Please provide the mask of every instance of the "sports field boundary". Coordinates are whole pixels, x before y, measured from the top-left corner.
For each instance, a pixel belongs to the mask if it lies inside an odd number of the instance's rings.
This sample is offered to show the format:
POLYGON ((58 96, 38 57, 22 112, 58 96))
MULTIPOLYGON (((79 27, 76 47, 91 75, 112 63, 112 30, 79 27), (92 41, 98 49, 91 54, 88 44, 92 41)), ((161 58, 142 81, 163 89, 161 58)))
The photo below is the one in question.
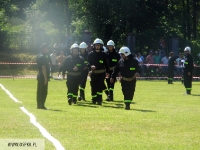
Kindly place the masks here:
MULTIPOLYGON (((30 117, 30 122, 37 128, 38 128, 42 135, 48 140, 55 146, 56 150, 65 150, 65 149, 57 139, 56 139, 52 136, 51 135, 44 127, 37 122, 36 117, 25 108, 26 107, 20 106, 20 108, 22 111, 24 113, 30 117)), ((14 97, 1 83, 0 86, 2 89, 3 90, 4 90, 13 101, 17 103, 23 103, 21 102, 14 97)))

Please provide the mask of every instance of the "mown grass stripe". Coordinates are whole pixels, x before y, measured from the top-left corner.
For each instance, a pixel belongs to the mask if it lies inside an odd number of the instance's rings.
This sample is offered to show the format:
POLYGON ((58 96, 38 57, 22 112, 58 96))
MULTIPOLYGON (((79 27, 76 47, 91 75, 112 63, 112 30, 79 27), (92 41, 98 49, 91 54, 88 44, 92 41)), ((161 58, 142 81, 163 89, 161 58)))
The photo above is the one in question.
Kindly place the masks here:
MULTIPOLYGON (((52 142, 56 149, 59 150, 65 150, 65 148, 61 145, 59 141, 52 136, 51 135, 47 130, 36 121, 36 117, 26 109, 22 106, 20 108, 24 113, 30 117, 30 121, 34 126, 38 128, 42 135, 51 142, 52 142)), ((2 89, 3 90, 8 94, 11 99, 17 103, 22 103, 16 99, 1 83, 0 85, 2 89)))

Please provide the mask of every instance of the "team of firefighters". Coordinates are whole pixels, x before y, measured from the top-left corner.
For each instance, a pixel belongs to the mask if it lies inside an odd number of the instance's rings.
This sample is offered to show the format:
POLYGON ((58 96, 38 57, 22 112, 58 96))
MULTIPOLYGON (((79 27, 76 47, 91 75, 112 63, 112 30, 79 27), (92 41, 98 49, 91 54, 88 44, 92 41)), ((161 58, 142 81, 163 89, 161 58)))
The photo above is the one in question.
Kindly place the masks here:
MULTIPOLYGON (((70 55, 66 57, 65 61, 61 65, 59 70, 64 76, 67 72, 67 79, 66 83, 67 89, 67 96, 69 105, 76 104, 78 100, 85 100, 85 91, 86 83, 88 75, 90 76, 91 94, 93 104, 102 105, 102 96, 104 90, 107 96, 107 101, 114 101, 114 95, 113 93, 117 75, 121 83, 122 91, 124 97, 125 109, 130 111, 130 105, 133 99, 136 85, 136 78, 140 76, 141 72, 141 68, 138 62, 131 53, 129 48, 124 46, 120 48, 119 53, 115 52, 115 44, 111 39, 107 43, 107 50, 104 46, 102 39, 96 38, 93 43, 93 47, 92 51, 88 55, 87 50, 87 45, 84 41, 79 45, 75 43, 70 48, 70 55), (107 86, 105 86, 104 80, 106 80, 107 86), (78 90, 80 94, 78 97, 78 90)), ((45 109, 44 103, 46 99, 47 90, 43 89, 45 87, 40 83, 46 82, 47 75, 43 74, 48 72, 44 72, 43 67, 48 65, 45 63, 42 51, 38 56, 37 62, 38 66, 39 74, 41 76, 44 75, 44 78, 42 77, 38 78, 38 82, 37 99, 39 109, 45 109), (40 106, 40 101, 43 103, 40 106), (39 89, 42 89, 41 93, 39 89), (45 93, 42 93, 43 90, 45 93)), ((184 51, 185 52, 184 71, 184 85, 186 89, 186 94, 191 94, 192 85, 193 60, 190 47, 186 47, 184 51)), ((173 58, 173 53, 170 53, 170 58, 168 66, 169 66, 168 83, 171 84, 173 76, 173 68, 175 60, 173 58)))

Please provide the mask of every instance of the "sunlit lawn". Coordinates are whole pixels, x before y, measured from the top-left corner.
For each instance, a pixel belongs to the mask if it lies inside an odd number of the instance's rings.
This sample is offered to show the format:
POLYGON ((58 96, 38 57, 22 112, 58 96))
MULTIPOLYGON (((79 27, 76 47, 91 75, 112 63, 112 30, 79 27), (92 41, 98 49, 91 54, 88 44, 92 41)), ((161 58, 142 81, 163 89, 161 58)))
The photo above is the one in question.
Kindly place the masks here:
MULTIPOLYGON (((103 105, 99 106, 91 104, 90 88, 89 81, 87 82, 86 93, 86 101, 80 101, 75 105, 69 106, 67 102, 66 93, 66 85, 64 80, 51 80, 49 83, 49 92, 46 105, 50 110, 40 110, 36 109, 36 79, 4 79, 0 79, 0 83, 18 99, 27 110, 35 115, 39 123, 55 138, 61 142, 65 149, 78 150, 92 150, 96 149, 107 150, 111 150, 154 149, 196 149, 200 149, 200 90, 200 82, 193 82, 193 86, 192 95, 182 95, 185 91, 184 86, 178 81, 172 85, 168 85, 166 81, 146 81, 138 80, 134 99, 130 111, 124 110, 123 99, 120 83, 117 83, 114 91, 115 102, 109 102, 103 101, 103 105)), ((31 124, 28 117, 19 109, 20 104, 15 103, 3 90, 0 90, 0 106, 1 110, 0 139, 8 138, 21 139, 44 139, 38 129, 31 124)), ((51 143, 46 140, 46 150, 55 149, 51 143)), ((106 98, 105 93, 102 97, 106 98)))

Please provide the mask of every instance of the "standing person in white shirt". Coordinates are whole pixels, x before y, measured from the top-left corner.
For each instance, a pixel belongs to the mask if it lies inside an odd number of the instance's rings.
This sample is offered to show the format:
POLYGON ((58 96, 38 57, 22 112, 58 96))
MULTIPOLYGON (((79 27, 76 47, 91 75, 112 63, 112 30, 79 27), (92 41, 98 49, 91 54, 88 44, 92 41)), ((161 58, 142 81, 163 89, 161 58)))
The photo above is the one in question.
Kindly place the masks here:
POLYGON ((142 71, 141 73, 142 77, 144 73, 143 60, 143 59, 140 53, 137 53, 136 56, 135 60, 136 59, 138 61, 139 65, 140 66, 142 71))
POLYGON ((166 75, 168 67, 168 63, 169 59, 165 53, 165 56, 161 59, 161 63, 164 64, 163 67, 162 67, 165 74, 166 75))
POLYGON ((176 75, 180 77, 182 77, 183 73, 182 64, 181 65, 181 60, 183 60, 183 56, 182 53, 179 53, 179 56, 176 60, 176 65, 177 63, 176 68, 176 75))
POLYGON ((53 78, 53 73, 57 72, 57 63, 56 50, 54 50, 52 54, 50 56, 52 64, 51 65, 51 78, 53 78))

